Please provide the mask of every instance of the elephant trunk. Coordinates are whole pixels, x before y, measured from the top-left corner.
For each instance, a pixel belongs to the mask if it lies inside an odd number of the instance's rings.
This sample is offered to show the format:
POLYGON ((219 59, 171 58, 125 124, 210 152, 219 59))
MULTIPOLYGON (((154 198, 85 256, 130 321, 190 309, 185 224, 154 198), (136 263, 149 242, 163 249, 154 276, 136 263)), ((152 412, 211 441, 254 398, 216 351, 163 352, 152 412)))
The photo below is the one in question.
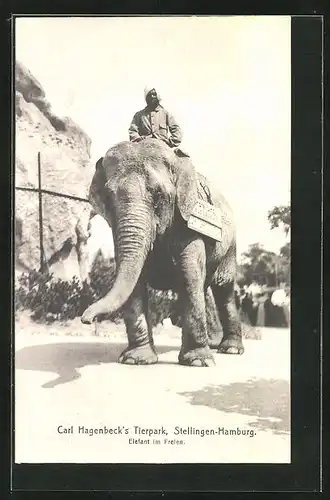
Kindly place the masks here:
POLYGON ((134 204, 129 203, 121 209, 116 217, 116 227, 114 232, 116 253, 116 260, 117 268, 115 281, 111 290, 93 306, 97 308, 95 315, 106 314, 110 314, 121 308, 129 298, 138 282, 147 256, 154 238, 152 228, 152 218, 147 206, 134 204))

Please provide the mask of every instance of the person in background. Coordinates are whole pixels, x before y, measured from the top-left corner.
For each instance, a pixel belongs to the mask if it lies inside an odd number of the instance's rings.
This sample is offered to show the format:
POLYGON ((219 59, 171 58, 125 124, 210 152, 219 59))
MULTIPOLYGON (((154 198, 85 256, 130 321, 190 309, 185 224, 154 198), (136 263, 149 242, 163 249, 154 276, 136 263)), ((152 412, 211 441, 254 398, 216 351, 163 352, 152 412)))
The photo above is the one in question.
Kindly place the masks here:
POLYGON ((290 327, 290 296, 287 292, 284 302, 283 300, 283 310, 285 318, 285 325, 286 327, 290 327))
POLYGON ((267 292, 267 296, 264 304, 265 318, 265 326, 270 327, 272 327, 274 322, 273 319, 273 311, 274 307, 271 301, 272 292, 267 292))
POLYGON ((275 290, 271 297, 271 301, 274 307, 274 315, 276 319, 276 326, 280 327, 284 327, 289 326, 290 322, 289 317, 287 306, 287 298, 285 289, 283 284, 281 287, 275 290))
POLYGON ((151 86, 147 86, 144 90, 145 99, 147 104, 145 108, 135 113, 129 128, 129 139, 133 142, 138 142, 146 138, 154 138, 162 140, 172 148, 176 148, 181 144, 182 138, 182 132, 178 124, 172 115, 160 104, 161 98, 159 94, 155 88, 151 86))
POLYGON ((266 321, 265 315, 266 317, 265 310, 265 303, 267 299, 267 295, 263 293, 257 295, 258 299, 257 313, 256 318, 256 325, 261 327, 266 326, 266 321))
POLYGON ((251 294, 252 303, 251 314, 251 324, 255 327, 257 322, 258 306, 259 308, 260 293, 256 293, 255 295, 251 294))
POLYGON ((236 289, 235 292, 235 302, 237 310, 240 310, 241 305, 240 294, 236 289))
POLYGON ((271 301, 273 305, 278 307, 282 307, 286 299, 286 294, 285 289, 281 287, 281 288, 276 289, 273 293, 271 299, 271 301))
POLYGON ((253 323, 253 305, 252 294, 248 292, 247 292, 242 300, 241 305, 242 317, 242 321, 248 325, 252 325, 253 323))

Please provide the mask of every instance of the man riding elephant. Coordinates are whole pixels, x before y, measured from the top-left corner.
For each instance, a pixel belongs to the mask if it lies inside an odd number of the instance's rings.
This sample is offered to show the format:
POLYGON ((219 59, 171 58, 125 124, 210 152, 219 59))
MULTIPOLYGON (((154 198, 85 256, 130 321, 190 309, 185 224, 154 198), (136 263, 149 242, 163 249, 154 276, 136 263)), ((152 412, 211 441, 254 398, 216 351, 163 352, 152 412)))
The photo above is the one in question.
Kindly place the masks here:
POLYGON ((139 142, 144 139, 149 138, 155 138, 163 141, 172 148, 175 148, 176 153, 186 156, 182 151, 177 149, 182 140, 182 131, 174 118, 160 103, 161 97, 155 88, 147 85, 144 90, 144 94, 147 105, 145 108, 135 113, 129 128, 129 138, 131 142, 139 142))

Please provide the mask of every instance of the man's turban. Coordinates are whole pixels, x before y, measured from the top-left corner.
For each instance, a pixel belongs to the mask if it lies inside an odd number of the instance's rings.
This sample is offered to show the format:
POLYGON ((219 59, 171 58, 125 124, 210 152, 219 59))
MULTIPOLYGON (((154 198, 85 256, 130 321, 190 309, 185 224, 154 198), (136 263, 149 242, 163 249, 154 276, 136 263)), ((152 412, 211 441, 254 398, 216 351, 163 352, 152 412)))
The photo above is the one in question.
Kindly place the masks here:
POLYGON ((158 99, 160 100, 160 95, 159 93, 154 86, 146 85, 144 89, 144 94, 145 100, 148 94, 151 90, 155 90, 157 94, 158 99))

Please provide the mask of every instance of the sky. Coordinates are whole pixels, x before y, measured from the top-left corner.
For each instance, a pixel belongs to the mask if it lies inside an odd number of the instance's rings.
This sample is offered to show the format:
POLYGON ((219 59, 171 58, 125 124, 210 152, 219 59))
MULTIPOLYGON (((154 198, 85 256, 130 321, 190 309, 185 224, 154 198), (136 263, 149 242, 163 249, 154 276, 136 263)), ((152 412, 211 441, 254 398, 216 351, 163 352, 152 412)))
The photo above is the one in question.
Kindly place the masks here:
POLYGON ((117 142, 128 139, 128 128, 134 113, 145 106, 143 91, 146 85, 156 86, 162 97, 162 105, 173 114, 183 131, 182 148, 189 153, 196 168, 216 183, 233 208, 237 227, 238 253, 246 251, 249 244, 260 242, 268 250, 277 251, 286 241, 282 229, 271 230, 266 213, 276 205, 288 204, 290 200, 291 110, 291 49, 290 16, 172 17, 160 16, 155 17, 29 17, 16 19, 16 59, 29 68, 42 85, 55 113, 61 116, 71 116, 92 138, 92 160, 95 161, 117 142))

